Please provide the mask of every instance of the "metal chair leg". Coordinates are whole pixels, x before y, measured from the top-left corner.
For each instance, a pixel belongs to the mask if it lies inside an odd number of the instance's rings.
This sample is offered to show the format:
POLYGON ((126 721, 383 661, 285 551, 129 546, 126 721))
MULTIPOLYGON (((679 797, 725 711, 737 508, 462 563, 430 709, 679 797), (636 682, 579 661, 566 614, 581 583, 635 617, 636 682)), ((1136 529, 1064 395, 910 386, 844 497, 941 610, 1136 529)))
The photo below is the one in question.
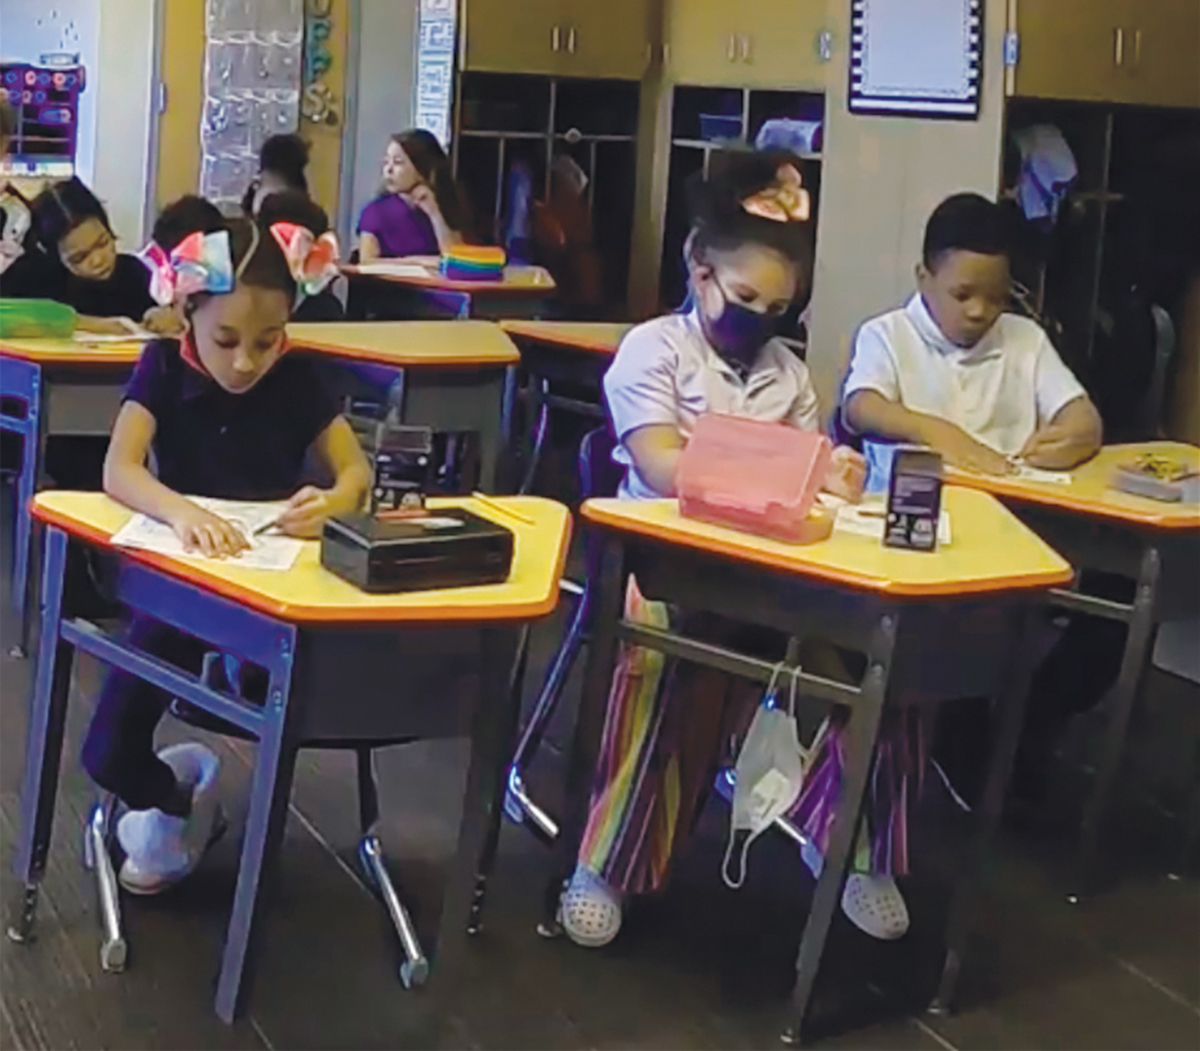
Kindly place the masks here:
POLYGON ((399 938, 404 957, 399 969, 399 976, 404 986, 410 989, 423 985, 429 976, 429 963, 420 944, 415 927, 398 894, 387 870, 380 841, 373 833, 362 836, 359 845, 360 861, 368 877, 380 894, 399 938))
POLYGON ((102 969, 111 973, 119 973, 125 969, 127 957, 127 944, 122 933, 118 884, 108 849, 112 799, 97 801, 90 812, 85 828, 83 857, 85 867, 95 873, 102 928, 100 959, 102 969))
POLYGON ((373 750, 369 747, 356 748, 359 810, 361 833, 358 850, 361 865, 367 878, 380 895, 399 938, 404 958, 399 967, 399 976, 405 987, 410 989, 424 984, 429 974, 429 964, 420 944, 413 922, 401 900, 387 869, 380 840, 373 830, 379 815, 378 792, 373 769, 373 750))
POLYGON ((515 823, 523 823, 527 818, 532 829, 551 842, 558 836, 558 823, 531 799, 525 787, 523 777, 525 768, 537 751, 560 700, 561 694, 585 638, 591 603, 588 591, 585 587, 581 592, 564 637, 548 669, 533 710, 520 738, 509 769, 504 807, 506 816, 515 823))

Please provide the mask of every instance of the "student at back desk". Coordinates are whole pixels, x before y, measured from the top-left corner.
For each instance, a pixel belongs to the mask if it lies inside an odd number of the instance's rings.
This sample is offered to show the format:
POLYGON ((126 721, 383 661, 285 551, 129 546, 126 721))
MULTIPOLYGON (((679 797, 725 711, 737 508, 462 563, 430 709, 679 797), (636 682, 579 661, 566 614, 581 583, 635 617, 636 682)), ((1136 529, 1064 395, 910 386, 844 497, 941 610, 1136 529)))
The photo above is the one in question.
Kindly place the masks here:
MULTIPOLYGON (((843 420, 854 431, 866 437, 873 475, 884 470, 871 437, 929 445, 957 467, 990 474, 1009 473, 1017 460, 1038 468, 1067 470, 1090 458, 1101 447, 1102 427, 1099 414, 1079 382, 1061 360, 1042 329, 1034 321, 1006 312, 1010 303, 1008 215, 1001 206, 965 192, 946 199, 933 212, 926 226, 922 258, 916 270, 918 289, 905 306, 866 322, 859 331, 843 390, 843 420)), ((1120 661, 1124 626, 1112 621, 1076 615, 1064 637, 1036 674, 1013 784, 1014 792, 1038 798, 1051 752, 1071 715, 1094 704, 1115 678, 1120 661)), ((971 757, 972 742, 961 739, 952 747, 961 753, 954 767, 981 768, 971 757)))

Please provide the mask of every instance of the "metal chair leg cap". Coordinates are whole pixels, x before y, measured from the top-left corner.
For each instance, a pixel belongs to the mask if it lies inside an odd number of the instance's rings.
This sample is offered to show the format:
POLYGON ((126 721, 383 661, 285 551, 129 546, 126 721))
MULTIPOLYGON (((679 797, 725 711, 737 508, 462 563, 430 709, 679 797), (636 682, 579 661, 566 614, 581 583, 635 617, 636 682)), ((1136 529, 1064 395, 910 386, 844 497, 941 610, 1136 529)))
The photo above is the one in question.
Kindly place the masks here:
POLYGON ((408 990, 424 985, 428 978, 430 969, 427 959, 420 958, 414 961, 405 960, 400 966, 399 972, 402 983, 408 990))

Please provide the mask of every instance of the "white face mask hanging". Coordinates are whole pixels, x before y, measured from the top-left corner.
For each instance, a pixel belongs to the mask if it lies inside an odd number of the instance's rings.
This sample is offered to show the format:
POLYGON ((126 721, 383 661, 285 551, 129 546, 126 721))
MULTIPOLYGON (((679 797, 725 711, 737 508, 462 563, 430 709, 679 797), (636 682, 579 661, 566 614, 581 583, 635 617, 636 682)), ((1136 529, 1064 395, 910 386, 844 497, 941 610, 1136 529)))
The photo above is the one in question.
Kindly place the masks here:
POLYGON ((795 715, 799 668, 793 668, 788 710, 779 708, 776 682, 784 667, 782 662, 776 669, 744 739, 736 764, 730 835, 722 866, 722 878, 731 889, 739 889, 745 881, 748 850, 752 841, 795 804, 802 788, 808 755, 800 746, 795 715), (731 878, 729 868, 739 834, 743 834, 737 878, 731 878))

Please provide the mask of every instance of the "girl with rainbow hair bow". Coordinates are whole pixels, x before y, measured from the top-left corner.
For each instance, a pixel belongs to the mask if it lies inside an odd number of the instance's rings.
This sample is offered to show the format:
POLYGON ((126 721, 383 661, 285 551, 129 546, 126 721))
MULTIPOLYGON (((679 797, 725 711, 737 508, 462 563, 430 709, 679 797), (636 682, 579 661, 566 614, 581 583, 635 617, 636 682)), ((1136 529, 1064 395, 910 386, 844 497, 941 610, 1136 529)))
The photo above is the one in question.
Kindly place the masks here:
MULTIPOLYGON (((336 244, 282 222, 266 225, 241 218, 186 231, 170 251, 159 243, 145 254, 160 302, 178 307, 187 326, 180 338, 148 342, 130 382, 113 430, 104 470, 104 491, 124 505, 168 524, 188 551, 207 558, 237 558, 252 542, 232 523, 203 509, 192 497, 284 502, 276 528, 289 536, 316 538, 329 517, 358 510, 370 484, 370 469, 356 437, 308 358, 287 354, 286 326, 298 296, 320 288, 336 270, 336 244), (312 456, 333 480, 327 489, 305 484, 305 466, 312 456)), ((218 759, 209 749, 193 741, 154 753, 154 731, 171 699, 163 691, 115 670, 104 684, 83 748, 83 765, 102 788, 115 794, 127 808, 117 823, 117 836, 126 854, 118 879, 132 893, 156 894, 193 872, 221 824, 217 799, 218 759)), ((126 626, 129 637, 142 650, 196 675, 201 672, 206 644, 147 617, 135 616, 126 626)), ((266 683, 249 670, 240 685, 245 696, 261 700, 266 683)))

